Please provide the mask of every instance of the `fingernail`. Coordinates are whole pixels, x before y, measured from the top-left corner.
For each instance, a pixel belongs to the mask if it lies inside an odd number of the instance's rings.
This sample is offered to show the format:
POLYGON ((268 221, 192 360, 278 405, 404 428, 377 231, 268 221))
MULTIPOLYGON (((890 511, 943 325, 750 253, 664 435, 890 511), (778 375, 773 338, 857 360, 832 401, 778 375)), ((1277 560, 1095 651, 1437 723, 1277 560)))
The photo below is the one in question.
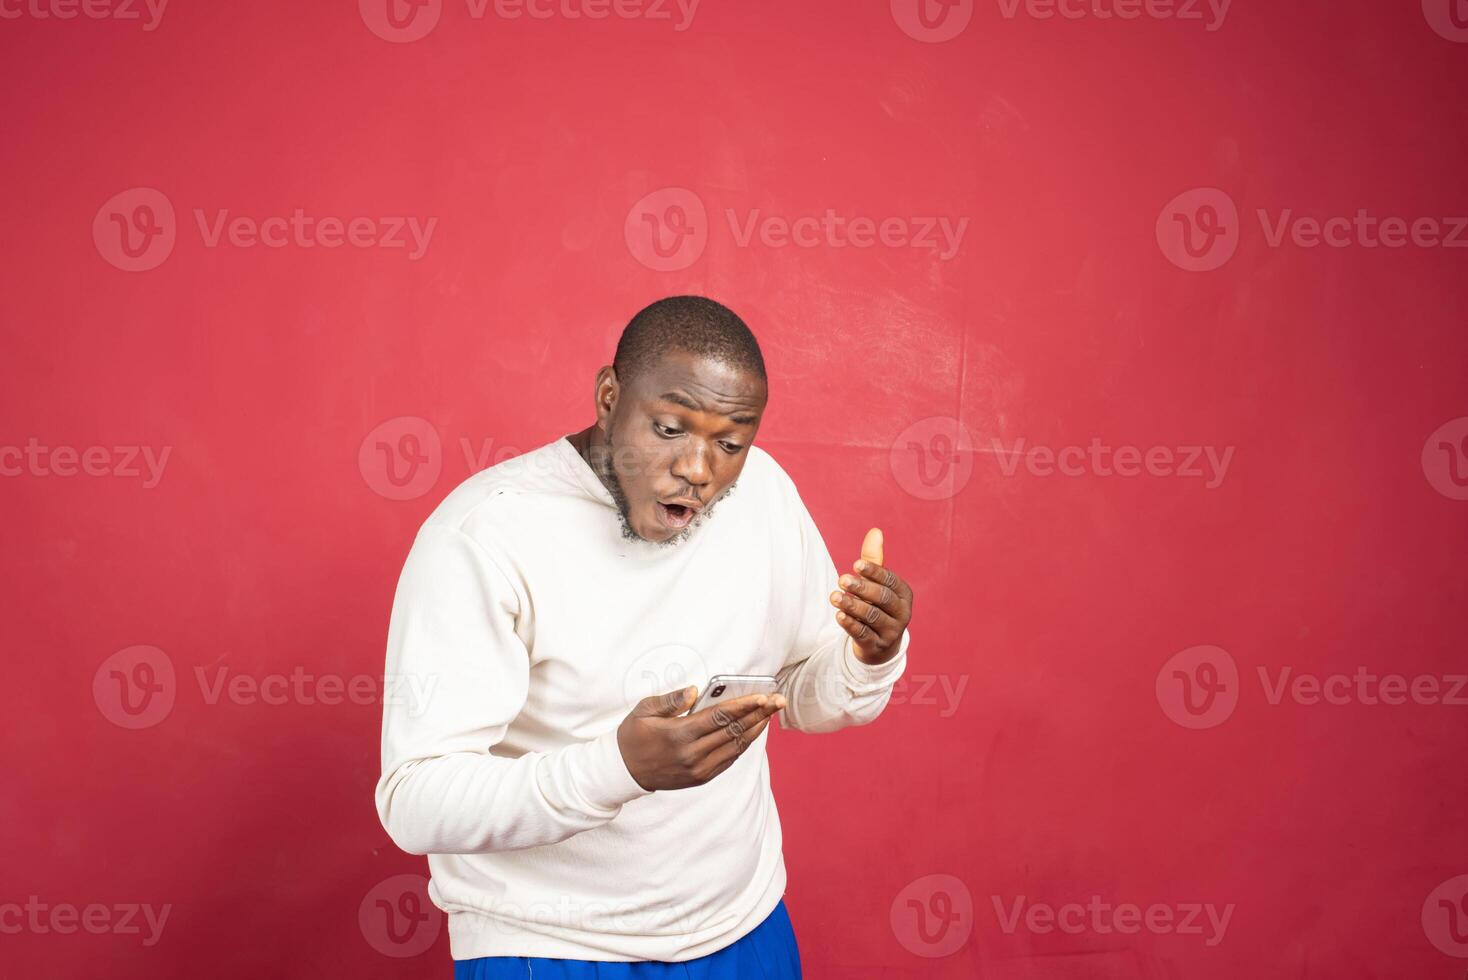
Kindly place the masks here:
POLYGON ((870 567, 867 562, 863 561, 858 561, 856 566, 858 571, 863 572, 868 571, 870 567))

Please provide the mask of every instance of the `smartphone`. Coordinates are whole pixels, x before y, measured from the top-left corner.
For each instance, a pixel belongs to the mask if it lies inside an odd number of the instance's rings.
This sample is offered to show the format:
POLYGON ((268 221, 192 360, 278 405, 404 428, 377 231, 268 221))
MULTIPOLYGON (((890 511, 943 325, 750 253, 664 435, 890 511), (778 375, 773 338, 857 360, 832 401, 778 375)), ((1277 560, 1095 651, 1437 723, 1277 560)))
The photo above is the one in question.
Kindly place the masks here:
POLYGON ((779 684, 773 675, 749 675, 719 674, 712 677, 701 693, 693 707, 686 713, 690 715, 718 703, 756 694, 774 694, 779 684))

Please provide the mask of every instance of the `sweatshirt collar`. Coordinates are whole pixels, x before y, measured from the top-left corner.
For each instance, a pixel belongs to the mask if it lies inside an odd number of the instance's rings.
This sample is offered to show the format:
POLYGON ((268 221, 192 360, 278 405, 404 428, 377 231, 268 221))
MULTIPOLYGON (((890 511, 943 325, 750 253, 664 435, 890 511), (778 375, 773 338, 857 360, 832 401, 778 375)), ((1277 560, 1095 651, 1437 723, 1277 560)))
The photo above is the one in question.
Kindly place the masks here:
POLYGON ((599 501, 615 509, 616 503, 610 492, 590 466, 569 440, 568 436, 563 435, 557 442, 557 448, 567 460, 568 470, 574 480, 590 495, 599 501))

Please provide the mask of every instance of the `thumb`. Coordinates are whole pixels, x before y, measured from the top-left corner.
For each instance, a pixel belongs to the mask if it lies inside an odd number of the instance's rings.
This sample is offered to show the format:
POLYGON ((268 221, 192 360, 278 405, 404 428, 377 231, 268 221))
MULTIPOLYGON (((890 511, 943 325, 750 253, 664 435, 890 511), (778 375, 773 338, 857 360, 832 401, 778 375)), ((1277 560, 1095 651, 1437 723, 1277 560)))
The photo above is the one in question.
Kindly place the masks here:
POLYGON ((674 691, 647 697, 640 701, 634 710, 635 715, 647 717, 676 717, 692 705, 698 689, 691 686, 674 691))
POLYGON ((884 535, 880 528, 872 528, 867 533, 863 541, 860 552, 861 558, 875 565, 880 566, 884 565, 884 535))

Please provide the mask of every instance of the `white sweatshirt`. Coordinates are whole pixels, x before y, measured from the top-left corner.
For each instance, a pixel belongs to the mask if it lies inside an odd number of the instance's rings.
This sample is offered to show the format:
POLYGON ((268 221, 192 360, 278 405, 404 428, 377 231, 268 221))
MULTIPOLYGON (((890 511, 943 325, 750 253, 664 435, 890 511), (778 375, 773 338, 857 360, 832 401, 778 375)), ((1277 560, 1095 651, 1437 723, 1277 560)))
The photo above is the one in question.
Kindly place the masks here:
POLYGON ((392 610, 386 665, 388 680, 420 697, 384 699, 383 773, 374 793, 381 822, 399 848, 429 857, 431 899, 447 913, 453 959, 506 955, 620 961, 693 959, 728 946, 757 926, 781 900, 786 881, 780 824, 770 786, 765 731, 732 766, 703 786, 652 792, 633 780, 618 749, 617 727, 640 698, 706 682, 714 673, 777 674, 788 702, 781 727, 819 733, 871 722, 880 714, 906 665, 907 635, 895 659, 875 667, 858 661, 827 597, 838 588, 836 568, 791 479, 767 453, 753 445, 738 482, 682 544, 668 547, 623 538, 613 498, 569 441, 563 438, 469 477, 444 500, 422 527, 405 562, 392 610))

